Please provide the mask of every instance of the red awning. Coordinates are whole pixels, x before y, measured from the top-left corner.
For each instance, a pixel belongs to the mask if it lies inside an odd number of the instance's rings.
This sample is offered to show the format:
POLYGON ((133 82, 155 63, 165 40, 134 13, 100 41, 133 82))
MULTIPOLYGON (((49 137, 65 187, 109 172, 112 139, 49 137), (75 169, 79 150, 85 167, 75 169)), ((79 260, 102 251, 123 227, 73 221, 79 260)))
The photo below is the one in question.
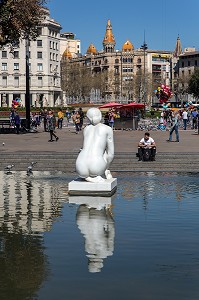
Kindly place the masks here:
POLYGON ((99 107, 100 108, 111 108, 124 106, 122 104, 115 102, 109 102, 111 103, 107 103, 99 107))
POLYGON ((145 106, 145 104, 133 102, 130 103, 125 105, 122 105, 122 108, 144 108, 145 106))

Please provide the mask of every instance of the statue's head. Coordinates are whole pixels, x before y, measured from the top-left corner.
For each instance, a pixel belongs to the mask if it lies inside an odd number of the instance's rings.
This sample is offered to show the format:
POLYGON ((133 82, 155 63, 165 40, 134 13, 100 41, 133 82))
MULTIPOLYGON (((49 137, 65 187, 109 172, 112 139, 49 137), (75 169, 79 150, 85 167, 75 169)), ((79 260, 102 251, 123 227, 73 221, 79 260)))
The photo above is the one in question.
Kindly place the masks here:
POLYGON ((96 125, 101 122, 102 116, 101 111, 97 108, 90 108, 87 112, 87 116, 91 123, 91 124, 96 125))

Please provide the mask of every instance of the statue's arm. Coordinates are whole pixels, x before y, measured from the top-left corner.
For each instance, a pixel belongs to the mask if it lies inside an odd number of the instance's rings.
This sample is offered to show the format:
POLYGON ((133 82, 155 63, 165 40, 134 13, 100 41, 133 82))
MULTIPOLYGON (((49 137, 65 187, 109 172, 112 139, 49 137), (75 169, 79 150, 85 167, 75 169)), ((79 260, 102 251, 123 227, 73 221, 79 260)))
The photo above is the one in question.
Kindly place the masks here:
POLYGON ((107 155, 106 157, 108 165, 109 167, 109 165, 112 161, 114 157, 114 145, 113 132, 111 128, 110 129, 107 136, 107 151, 106 155, 107 155))

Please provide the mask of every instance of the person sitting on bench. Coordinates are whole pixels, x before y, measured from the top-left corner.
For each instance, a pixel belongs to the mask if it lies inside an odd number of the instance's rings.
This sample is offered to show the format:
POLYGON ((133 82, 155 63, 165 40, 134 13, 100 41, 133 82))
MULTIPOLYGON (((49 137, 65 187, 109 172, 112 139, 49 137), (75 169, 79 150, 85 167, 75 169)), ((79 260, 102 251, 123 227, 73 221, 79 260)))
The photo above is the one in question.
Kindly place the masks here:
POLYGON ((139 161, 143 161, 142 160, 146 161, 151 160, 151 161, 155 161, 156 147, 156 145, 154 139, 150 137, 150 133, 145 131, 144 138, 142 138, 138 144, 138 153, 139 161))

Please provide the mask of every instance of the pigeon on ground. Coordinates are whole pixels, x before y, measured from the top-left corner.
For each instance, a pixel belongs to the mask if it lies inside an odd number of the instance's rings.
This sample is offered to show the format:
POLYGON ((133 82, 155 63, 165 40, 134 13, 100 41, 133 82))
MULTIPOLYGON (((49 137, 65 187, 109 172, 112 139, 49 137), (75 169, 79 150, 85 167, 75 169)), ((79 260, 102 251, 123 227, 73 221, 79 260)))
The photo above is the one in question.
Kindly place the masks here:
POLYGON ((14 166, 14 164, 10 165, 7 165, 4 169, 7 171, 11 171, 11 170, 14 166))
POLYGON ((27 175, 29 175, 33 174, 32 170, 34 165, 38 162, 31 162, 27 169, 27 175))

